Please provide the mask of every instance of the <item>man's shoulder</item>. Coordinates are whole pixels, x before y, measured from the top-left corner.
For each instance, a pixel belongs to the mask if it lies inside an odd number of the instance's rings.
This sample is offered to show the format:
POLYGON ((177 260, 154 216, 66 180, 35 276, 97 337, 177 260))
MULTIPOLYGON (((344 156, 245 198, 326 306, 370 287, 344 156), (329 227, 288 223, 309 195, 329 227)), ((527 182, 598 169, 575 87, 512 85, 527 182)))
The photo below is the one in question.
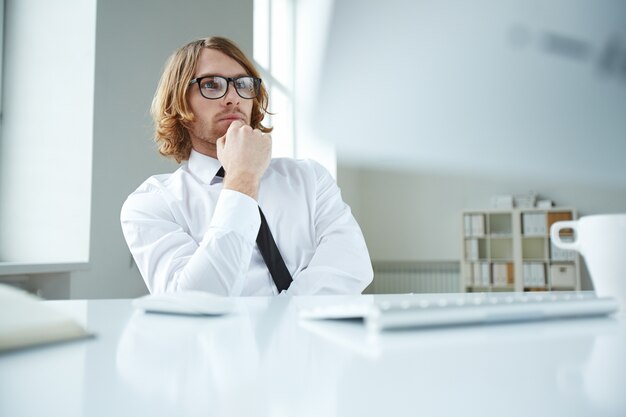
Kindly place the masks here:
POLYGON ((291 175, 299 173, 315 175, 315 174, 319 175, 319 172, 326 170, 321 164, 311 159, 300 159, 285 157, 280 157, 278 158, 272 158, 269 169, 285 175, 291 175))
POLYGON ((153 175, 148 178, 142 183, 137 188, 132 194, 136 194, 150 192, 157 192, 175 187, 180 181, 182 177, 186 175, 185 164, 173 172, 153 175))
POLYGON ((149 213, 160 213, 161 217, 168 215, 169 207, 177 198, 177 189, 181 188, 180 186, 186 173, 183 165, 174 172, 154 175, 148 178, 135 189, 127 198, 123 204, 122 209, 122 219, 132 216, 134 212, 149 213))

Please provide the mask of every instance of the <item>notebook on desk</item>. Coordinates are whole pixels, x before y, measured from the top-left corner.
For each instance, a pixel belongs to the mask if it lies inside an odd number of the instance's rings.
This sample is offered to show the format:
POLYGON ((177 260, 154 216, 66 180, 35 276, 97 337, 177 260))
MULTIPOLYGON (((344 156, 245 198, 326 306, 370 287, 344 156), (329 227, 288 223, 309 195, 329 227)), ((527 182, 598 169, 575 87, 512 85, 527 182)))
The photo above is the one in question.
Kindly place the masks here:
POLYGON ((545 293, 483 293, 427 295, 415 295, 379 296, 369 303, 339 303, 332 305, 302 308, 299 316, 304 319, 363 319, 368 329, 375 330, 479 324, 541 320, 580 317, 605 316, 618 311, 618 304, 615 299, 608 297, 598 297, 592 292, 549 292, 545 293))
POLYGON ((5 352, 33 346, 91 337, 93 335, 72 317, 63 311, 53 307, 34 295, 8 285, 0 284, 0 354, 5 352))

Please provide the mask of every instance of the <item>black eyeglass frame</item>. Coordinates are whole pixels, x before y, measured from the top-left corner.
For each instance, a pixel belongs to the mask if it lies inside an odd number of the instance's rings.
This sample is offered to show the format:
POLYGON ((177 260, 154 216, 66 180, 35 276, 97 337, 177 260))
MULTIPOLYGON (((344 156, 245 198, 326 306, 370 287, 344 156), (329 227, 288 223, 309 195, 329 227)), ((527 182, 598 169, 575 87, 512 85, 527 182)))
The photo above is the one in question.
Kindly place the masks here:
POLYGON ((223 98, 228 92, 231 83, 231 81, 238 95, 243 99, 253 99, 258 97, 262 80, 263 79, 251 76, 230 77, 226 77, 215 75, 205 75, 207 76, 198 77, 191 80, 187 85, 197 84, 201 95, 206 99, 215 100, 223 98), (221 96, 217 97, 208 97, 204 95, 201 85, 201 81, 206 78, 220 78, 226 80, 226 88, 224 92, 221 96), (243 78, 251 78, 254 83, 254 87, 255 95, 252 97, 244 97, 239 91, 235 82, 243 78))

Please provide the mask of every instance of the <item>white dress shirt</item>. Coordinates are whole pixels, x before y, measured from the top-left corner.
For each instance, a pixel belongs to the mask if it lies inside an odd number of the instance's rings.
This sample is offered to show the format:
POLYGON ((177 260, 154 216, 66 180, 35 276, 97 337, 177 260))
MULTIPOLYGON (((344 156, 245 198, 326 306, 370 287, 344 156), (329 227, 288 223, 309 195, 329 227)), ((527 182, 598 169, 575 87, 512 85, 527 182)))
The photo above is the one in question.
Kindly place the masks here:
POLYGON ((223 295, 276 295, 278 291, 257 247, 256 239, 260 225, 259 205, 262 209, 274 238, 293 280, 286 293, 293 295, 332 294, 359 294, 372 280, 373 272, 363 235, 348 206, 342 201, 339 189, 328 171, 314 161, 283 158, 272 159, 260 183, 257 201, 237 191, 222 189, 222 178, 214 176, 221 166, 220 161, 192 150, 189 160, 173 173, 152 176, 130 195, 122 207, 121 222, 124 236, 136 263, 151 293, 184 290, 201 290, 223 295))

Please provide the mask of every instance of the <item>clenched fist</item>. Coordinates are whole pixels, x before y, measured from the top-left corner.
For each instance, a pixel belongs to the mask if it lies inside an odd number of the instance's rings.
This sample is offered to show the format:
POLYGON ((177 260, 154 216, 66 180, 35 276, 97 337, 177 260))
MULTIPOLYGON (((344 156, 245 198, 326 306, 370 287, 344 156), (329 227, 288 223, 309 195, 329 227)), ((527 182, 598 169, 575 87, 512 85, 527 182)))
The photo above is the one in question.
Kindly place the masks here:
POLYGON ((262 133, 259 129, 254 129, 240 121, 233 121, 224 135, 216 141, 218 159, 222 164, 226 173, 224 180, 224 188, 242 192, 257 200, 258 189, 261 178, 269 165, 271 157, 272 142, 271 135, 262 133))

